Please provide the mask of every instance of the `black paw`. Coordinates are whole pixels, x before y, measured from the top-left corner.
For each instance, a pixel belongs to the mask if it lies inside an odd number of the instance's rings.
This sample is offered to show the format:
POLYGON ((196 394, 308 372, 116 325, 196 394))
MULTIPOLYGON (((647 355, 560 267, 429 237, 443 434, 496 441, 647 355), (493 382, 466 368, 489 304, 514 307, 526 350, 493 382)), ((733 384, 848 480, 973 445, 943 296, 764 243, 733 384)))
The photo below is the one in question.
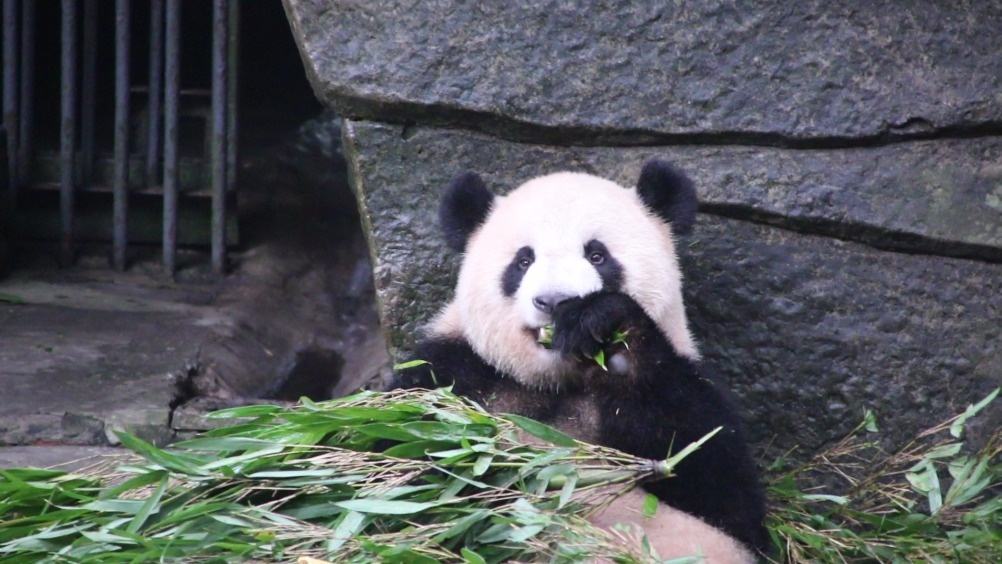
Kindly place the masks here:
POLYGON ((560 351, 565 356, 581 359, 593 357, 614 339, 616 332, 628 331, 636 315, 644 315, 642 309, 630 298, 624 294, 612 292, 596 292, 581 298, 575 298, 561 303, 554 312, 554 329, 552 349, 560 351))

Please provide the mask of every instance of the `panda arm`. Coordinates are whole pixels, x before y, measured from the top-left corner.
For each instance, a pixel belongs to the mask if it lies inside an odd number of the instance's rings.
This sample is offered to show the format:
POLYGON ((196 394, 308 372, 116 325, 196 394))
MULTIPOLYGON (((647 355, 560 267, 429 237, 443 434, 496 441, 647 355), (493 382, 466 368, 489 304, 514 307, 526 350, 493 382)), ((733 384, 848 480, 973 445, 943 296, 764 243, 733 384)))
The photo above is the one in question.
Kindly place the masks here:
POLYGON ((601 418, 599 433, 604 444, 644 458, 665 459, 669 450, 676 452, 720 426, 722 430, 679 464, 674 477, 648 484, 644 487, 670 505, 699 517, 758 550, 768 550, 768 539, 762 524, 764 516, 764 499, 755 464, 748 451, 737 414, 709 379, 705 378, 698 364, 677 354, 656 324, 632 298, 616 292, 598 292, 562 306, 555 314, 554 346, 566 355, 589 356, 616 330, 627 330, 631 370, 626 374, 603 374, 592 382, 601 418))
POLYGON ((454 393, 480 401, 482 397, 487 397, 496 386, 499 379, 497 372, 480 358, 465 341, 457 339, 430 339, 419 344, 413 356, 413 360, 422 360, 426 363, 397 370, 391 389, 404 388, 434 388, 452 386, 454 393))

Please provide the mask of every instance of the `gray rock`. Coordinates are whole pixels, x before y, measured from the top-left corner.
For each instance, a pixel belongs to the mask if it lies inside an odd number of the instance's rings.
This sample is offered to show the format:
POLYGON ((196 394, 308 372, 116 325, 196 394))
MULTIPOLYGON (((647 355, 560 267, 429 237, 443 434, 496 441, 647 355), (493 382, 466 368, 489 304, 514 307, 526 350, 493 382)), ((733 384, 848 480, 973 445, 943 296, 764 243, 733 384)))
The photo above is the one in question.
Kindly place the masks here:
MULTIPOLYGON (((363 206, 372 214, 398 214, 398 208, 417 202, 433 211, 438 194, 453 174, 469 169, 482 173, 502 192, 538 174, 567 169, 592 173, 632 186, 643 162, 653 157, 674 161, 695 180, 704 209, 718 214, 769 222, 794 229, 853 239, 882 247, 1002 261, 1002 137, 908 142, 873 148, 810 150, 728 146, 600 147, 561 147, 509 142, 455 130, 399 126, 349 121, 348 146, 356 150, 361 181, 379 188, 363 206)), ((408 221, 411 216, 396 216, 395 226, 408 221)), ((410 233, 401 243, 411 242, 410 233)))
POLYGON ((0 469, 10 468, 35 467, 45 468, 52 467, 68 471, 79 470, 102 462, 107 463, 117 460, 123 460, 129 455, 129 451, 117 448, 90 446, 15 446, 13 447, 0 447, 0 469))
POLYGON ((1002 260, 1002 162, 1002 139, 979 139, 901 143, 873 149, 803 150, 694 146, 623 148, 565 147, 514 143, 472 133, 420 127, 405 128, 377 123, 347 121, 345 142, 357 195, 373 254, 374 276, 385 328, 394 347, 409 345, 431 309, 447 300, 458 257, 447 251, 439 235, 435 213, 440 192, 454 174, 469 169, 482 173, 491 187, 501 193, 536 175, 566 169, 591 172, 630 186, 634 182, 644 161, 655 156, 675 161, 694 178, 705 210, 724 215, 768 221, 793 229, 853 239, 886 248, 1002 260))
MULTIPOLYGON (((880 419, 882 436, 895 444, 961 411, 1002 383, 1002 342, 998 339, 1002 314, 1002 265, 977 261, 878 251, 862 245, 701 214, 696 230, 682 252, 687 309, 706 361, 719 371, 741 402, 757 443, 770 445, 772 455, 799 444, 809 451, 844 433, 861 420, 864 408, 872 408, 880 419)), ((982 420, 988 430, 1002 425, 1002 406, 999 402, 982 420)))
POLYGON ((998 30, 1002 28, 1002 3, 971 0, 949 3, 920 2, 891 7, 881 3, 820 0, 747 4, 724 0, 676 5, 660 2, 533 0, 469 3, 451 0, 417 3, 401 0, 283 0, 310 79, 319 98, 345 116, 420 123, 451 123, 507 135, 572 144, 618 143, 637 144, 680 135, 691 141, 752 140, 768 143, 794 143, 808 139, 832 145, 857 137, 875 141, 894 136, 924 136, 940 132, 998 130, 1002 115, 1002 57, 998 56, 998 30))
MULTIPOLYGON (((720 371, 748 414, 754 439, 777 452, 797 444, 811 449, 843 433, 871 406, 882 416, 888 437, 897 440, 958 411, 999 384, 1002 367, 998 320, 1002 318, 1002 265, 991 262, 881 251, 869 246, 703 213, 695 235, 681 248, 690 314, 708 363, 720 371)), ((630 185, 645 158, 662 155, 680 162, 696 179, 709 212, 771 218, 794 227, 828 221, 852 237, 857 230, 896 230, 934 246, 999 250, 1000 228, 992 208, 978 211, 999 184, 978 172, 997 165, 1000 145, 994 140, 970 140, 936 144, 908 143, 865 152, 757 150, 721 147, 632 148, 573 148, 514 143, 470 133, 349 121, 345 127, 346 155, 373 255, 375 285, 384 327, 399 358, 406 355, 424 321, 449 297, 459 259, 442 244, 434 214, 441 189, 456 172, 472 168, 482 173, 491 188, 501 192, 539 173, 569 168, 592 172, 630 185), (955 173, 970 165, 969 175, 955 173)))

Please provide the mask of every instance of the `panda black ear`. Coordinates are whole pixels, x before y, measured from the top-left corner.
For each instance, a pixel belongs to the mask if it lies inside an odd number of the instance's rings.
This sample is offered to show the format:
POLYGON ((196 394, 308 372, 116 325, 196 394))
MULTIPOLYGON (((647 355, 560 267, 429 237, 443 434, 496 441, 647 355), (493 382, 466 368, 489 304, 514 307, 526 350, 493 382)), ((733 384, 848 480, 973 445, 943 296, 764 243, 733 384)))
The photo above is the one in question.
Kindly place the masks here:
POLYGON ((482 179, 474 172, 466 172, 455 177, 445 190, 439 209, 439 220, 447 244, 454 250, 462 252, 470 235, 485 221, 493 203, 494 196, 486 187, 482 179))
POLYGON ((665 161, 650 160, 643 166, 637 186, 638 193, 645 205, 667 222, 675 235, 688 235, 692 230, 695 222, 698 202, 693 183, 684 173, 665 161))

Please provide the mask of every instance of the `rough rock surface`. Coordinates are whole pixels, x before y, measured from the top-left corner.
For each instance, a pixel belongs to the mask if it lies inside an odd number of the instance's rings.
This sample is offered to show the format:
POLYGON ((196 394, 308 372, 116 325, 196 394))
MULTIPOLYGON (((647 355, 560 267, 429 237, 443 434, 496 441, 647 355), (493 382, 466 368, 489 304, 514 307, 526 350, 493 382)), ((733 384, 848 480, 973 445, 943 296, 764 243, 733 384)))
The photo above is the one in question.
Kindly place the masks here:
MULTIPOLYGON (((441 243, 434 216, 441 188, 459 171, 476 169, 499 194, 538 174, 563 169, 591 172, 631 186, 643 162, 652 156, 674 160, 695 179, 702 199, 700 230, 682 249, 691 315, 708 360, 719 368, 750 414, 755 438, 779 448, 800 444, 812 448, 840 434, 869 405, 885 415, 885 433, 898 439, 978 398, 1002 381, 1002 351, 999 347, 1002 279, 1002 57, 998 57, 1002 3, 974 1, 896 4, 817 0, 748 4, 727 0, 685 3, 563 0, 468 3, 450 0, 416 3, 404 0, 282 0, 317 96, 346 119, 345 151, 373 261, 379 311, 392 348, 399 354, 414 342, 420 326, 450 294, 458 258, 441 243)), ((988 421, 999 424, 1002 408, 995 408, 988 421)))
MULTIPOLYGON (((644 161, 653 157, 671 160, 683 168, 696 182, 704 208, 720 214, 766 221, 795 229, 853 239, 892 249, 915 250, 964 257, 979 257, 1002 263, 1002 137, 901 142, 874 148, 806 150, 737 146, 575 147, 516 143, 456 130, 349 121, 348 149, 362 168, 360 179, 372 188, 373 203, 362 202, 368 215, 380 216, 372 225, 378 231, 373 241, 379 246, 382 232, 412 242, 410 231, 425 229, 407 216, 388 217, 397 212, 384 197, 420 204, 408 213, 433 213, 439 191, 455 173, 473 169, 493 182, 493 188, 504 191, 536 175, 567 169, 596 174, 632 186, 644 161)), ((414 231, 414 240, 425 234, 414 231)))
POLYGON ((1002 120, 1002 57, 998 56, 998 30, 1002 28, 1002 4, 995 2, 910 3, 905 7, 876 2, 814 0, 746 5, 728 0, 685 3, 565 0, 469 3, 450 0, 417 3, 407 0, 283 0, 317 96, 344 116, 424 123, 431 121, 570 144, 611 142, 633 144, 682 135, 694 141, 748 139, 777 143, 805 141, 839 143, 854 138, 877 139, 902 135, 927 135, 941 130, 998 129, 1002 120))
POLYGON ((440 190, 458 170, 481 171, 491 188, 501 193, 540 173, 568 168, 592 172, 631 185, 644 160, 655 155, 675 159, 693 174, 706 205, 695 234, 681 247, 688 307, 707 362, 720 371, 749 414, 755 439, 779 449, 799 444, 811 448, 832 439, 857 420, 866 406, 884 415, 891 438, 900 438, 984 395, 1002 379, 998 320, 1002 318, 1002 263, 877 250, 868 245, 716 216, 718 210, 755 219, 759 213, 783 225, 809 227, 819 221, 847 227, 843 234, 851 238, 861 231, 899 230, 921 242, 964 247, 975 242, 994 253, 1000 249, 998 212, 990 206, 977 213, 999 184, 978 175, 980 156, 993 155, 984 168, 998 167, 998 140, 955 141, 943 144, 907 143, 877 149, 874 159, 853 158, 841 150, 749 150, 729 147, 573 148, 513 143, 478 134, 422 127, 407 128, 376 123, 348 121, 345 132, 346 153, 374 258, 374 277, 385 330, 400 355, 412 344, 420 326, 450 295, 459 257, 447 250, 439 235, 435 213, 440 190), (944 178, 952 179, 954 189, 945 191, 944 178))
MULTIPOLYGON (((756 440, 779 451, 798 445, 809 451, 846 432, 861 419, 864 408, 872 408, 881 420, 883 436, 897 443, 957 412, 1002 384, 1002 342, 999 338, 1002 315, 1002 264, 889 252, 825 237, 805 236, 776 228, 701 214, 695 232, 681 253, 687 308, 705 359, 721 373, 742 404, 756 440)), ((996 405, 981 422, 989 430, 1002 425, 1002 406, 996 405)))
POLYGON ((391 344, 398 346, 409 344, 430 309, 446 300, 456 259, 440 240, 435 213, 440 192, 452 176, 467 169, 483 174, 492 189, 503 192, 538 174, 568 169, 593 173, 632 186, 643 162, 652 157, 672 159, 694 177, 705 211, 733 217, 761 220, 802 231, 833 235, 891 249, 931 252, 1002 260, 1002 140, 996 138, 902 143, 871 149, 798 150, 737 147, 704 147, 684 146, 631 148, 567 147, 515 143, 477 134, 452 130, 349 121, 346 127, 346 147, 373 255, 377 292, 391 344))

